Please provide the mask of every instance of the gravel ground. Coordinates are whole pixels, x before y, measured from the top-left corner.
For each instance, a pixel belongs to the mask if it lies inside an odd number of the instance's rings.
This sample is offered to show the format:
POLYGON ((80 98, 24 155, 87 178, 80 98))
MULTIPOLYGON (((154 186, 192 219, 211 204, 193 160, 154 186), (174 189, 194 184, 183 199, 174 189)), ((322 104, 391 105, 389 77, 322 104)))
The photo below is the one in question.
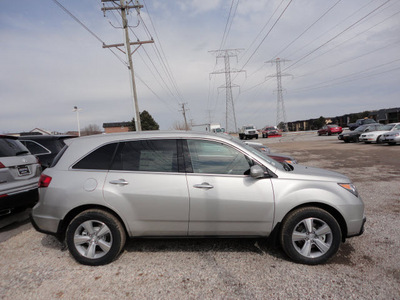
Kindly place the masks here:
POLYGON ((127 299, 327 299, 400 299, 400 236, 398 232, 400 225, 400 194, 399 190, 400 168, 400 146, 345 144, 333 137, 305 138, 301 136, 257 140, 268 145, 275 152, 283 152, 294 156, 300 163, 335 170, 346 174, 355 182, 366 205, 367 220, 365 233, 361 236, 349 239, 341 247, 337 255, 326 264, 317 266, 308 266, 292 263, 279 248, 262 239, 167 239, 157 240, 143 239, 129 240, 119 259, 109 265, 98 267, 91 267, 78 264, 55 238, 37 232, 31 227, 0 244, 0 299, 127 299))

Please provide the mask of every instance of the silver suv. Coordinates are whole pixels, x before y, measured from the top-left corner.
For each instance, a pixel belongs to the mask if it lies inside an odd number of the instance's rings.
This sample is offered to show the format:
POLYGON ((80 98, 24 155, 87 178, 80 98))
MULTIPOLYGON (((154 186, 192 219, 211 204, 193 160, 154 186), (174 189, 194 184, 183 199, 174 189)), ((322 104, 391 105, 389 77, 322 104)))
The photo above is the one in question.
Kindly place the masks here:
POLYGON ((336 253, 341 242, 350 237, 362 234, 365 220, 363 202, 349 178, 339 173, 299 165, 281 164, 230 136, 191 132, 155 132, 148 132, 99 135, 67 140, 66 146, 58 155, 51 166, 42 173, 39 191, 40 201, 32 210, 31 220, 37 230, 57 236, 61 241, 65 240, 72 256, 81 264, 96 265, 107 264, 116 258, 123 248, 127 237, 186 237, 190 236, 257 237, 277 236, 284 250, 294 261, 306 264, 322 264, 336 253))
POLYGON ((38 200, 38 185, 41 168, 37 158, 35 156, 31 155, 27 148, 15 137, 9 136, 0 136, 0 216, 4 216, 18 210, 25 209, 28 207, 32 207, 38 200))

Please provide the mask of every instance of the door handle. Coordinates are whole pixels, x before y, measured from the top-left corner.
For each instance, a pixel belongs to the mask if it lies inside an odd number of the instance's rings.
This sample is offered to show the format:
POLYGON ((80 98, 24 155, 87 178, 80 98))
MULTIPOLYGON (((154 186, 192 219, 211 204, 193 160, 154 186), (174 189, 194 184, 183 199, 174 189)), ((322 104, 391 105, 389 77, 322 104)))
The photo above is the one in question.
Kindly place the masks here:
POLYGON ((109 182, 109 183, 117 185, 127 185, 130 183, 128 182, 124 179, 119 179, 117 180, 113 180, 109 182))
POLYGON ((196 184, 192 187, 196 188, 205 189, 211 189, 215 187, 206 182, 204 182, 200 184, 196 184))

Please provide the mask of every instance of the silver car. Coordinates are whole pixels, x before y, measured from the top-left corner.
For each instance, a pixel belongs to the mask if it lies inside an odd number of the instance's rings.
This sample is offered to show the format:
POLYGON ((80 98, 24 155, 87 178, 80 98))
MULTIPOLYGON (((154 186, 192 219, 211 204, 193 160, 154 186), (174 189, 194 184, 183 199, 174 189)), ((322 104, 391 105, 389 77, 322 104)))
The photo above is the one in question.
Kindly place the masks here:
POLYGON ((286 254, 296 262, 307 264, 317 264, 325 262, 337 252, 341 242, 350 237, 362 234, 365 221, 363 201, 349 178, 339 173, 298 165, 281 164, 229 135, 188 132, 167 132, 156 131, 148 132, 99 135, 67 140, 65 148, 58 154, 52 165, 42 173, 39 190, 40 202, 33 208, 31 218, 33 224, 38 231, 54 235, 66 242, 72 256, 80 263, 90 265, 107 264, 116 258, 123 248, 127 237, 203 237, 207 236, 228 237, 258 237, 277 236, 286 254))
POLYGON ((390 145, 394 145, 398 143, 400 143, 400 130, 397 130, 393 131, 386 133, 382 135, 380 141, 384 143, 388 143, 390 145))
POLYGON ((21 210, 34 206, 38 200, 38 185, 41 168, 37 158, 31 154, 25 146, 15 137, 2 135, 0 138, 0 217, 21 210))

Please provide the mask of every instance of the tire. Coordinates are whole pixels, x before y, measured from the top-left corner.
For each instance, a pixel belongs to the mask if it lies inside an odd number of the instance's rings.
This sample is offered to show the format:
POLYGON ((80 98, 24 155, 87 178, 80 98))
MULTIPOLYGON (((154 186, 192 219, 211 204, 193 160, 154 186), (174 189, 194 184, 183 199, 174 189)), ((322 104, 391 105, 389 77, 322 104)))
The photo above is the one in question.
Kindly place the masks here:
POLYGON ((388 142, 389 145, 396 145, 396 142, 388 142))
POLYGON ((92 209, 81 212, 70 222, 66 232, 66 240, 68 248, 72 256, 81 264, 94 266, 107 264, 113 261, 119 254, 125 245, 126 235, 123 227, 118 219, 110 213, 97 209, 92 209))
POLYGON ((378 136, 376 140, 376 144, 382 144, 381 139, 380 141, 381 136, 382 135, 378 136))
POLYGON ((356 135, 353 139, 354 142, 357 143, 359 142, 359 137, 357 136, 356 135))
POLYGON ((239 134, 240 141, 241 140, 243 140, 244 136, 241 134, 239 134))
POLYGON ((282 247, 285 253, 295 262, 310 265, 314 265, 324 263, 335 254, 338 250, 342 239, 340 226, 334 217, 325 210, 315 207, 304 207, 289 213, 285 218, 282 225, 280 238, 282 247))
POLYGON ((259 138, 257 134, 255 137, 257 140, 259 138))

